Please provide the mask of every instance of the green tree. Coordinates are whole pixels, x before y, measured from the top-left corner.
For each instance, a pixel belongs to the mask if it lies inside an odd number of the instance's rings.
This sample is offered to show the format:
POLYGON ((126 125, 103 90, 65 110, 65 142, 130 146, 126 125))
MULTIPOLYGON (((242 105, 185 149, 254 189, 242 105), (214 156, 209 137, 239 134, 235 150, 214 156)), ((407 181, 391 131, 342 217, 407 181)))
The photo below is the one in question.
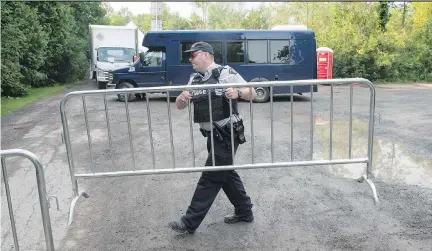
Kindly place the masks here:
POLYGON ((205 25, 203 19, 195 12, 193 12, 190 16, 189 18, 190 22, 192 25, 191 29, 204 29, 205 27, 205 25))
POLYGON ((140 31, 145 32, 149 31, 151 27, 151 15, 149 14, 138 14, 140 15, 135 15, 132 19, 132 20, 136 26, 137 26, 140 31))
POLYGON ((194 6, 201 12, 202 27, 199 29, 207 29, 208 27, 208 14, 209 6, 212 4, 208 2, 194 2, 194 6))
POLYGON ((379 24, 382 30, 382 31, 386 31, 386 25, 389 19, 389 9, 390 5, 388 2, 384 2, 380 1, 378 6, 379 20, 379 24))
POLYGON ((182 17, 176 12, 177 13, 172 13, 166 4, 163 4, 162 7, 163 8, 161 17, 162 23, 162 29, 165 30, 187 30, 191 29, 192 25, 190 21, 189 20, 182 17))
POLYGON ((270 21, 269 17, 271 10, 263 5, 262 4, 259 8, 250 10, 242 20, 241 19, 241 24, 242 28, 247 29, 268 29, 270 26, 270 21))
POLYGON ((1 95, 14 97, 26 95, 27 91, 26 85, 31 84, 37 85, 41 82, 46 80, 46 75, 41 68, 46 59, 47 35, 39 24, 37 11, 26 4, 22 2, 1 2, 1 35, 2 39, 1 48, 1 56, 2 60, 1 69, 1 95))
POLYGON ((55 83, 63 83, 81 79, 87 71, 88 65, 85 53, 88 46, 88 24, 93 23, 103 23, 105 13, 100 4, 91 2, 57 2, 53 3, 41 2, 1 2, 1 28, 2 42, 1 46, 2 66, 1 87, 3 96, 22 96, 27 94, 26 89, 31 86, 35 87, 51 85, 55 83))
POLYGON ((133 18, 133 14, 131 10, 130 9, 126 7, 122 7, 119 11, 111 13, 108 14, 109 24, 112 25, 116 25, 123 26, 130 22, 133 18))
POLYGON ((213 29, 238 29, 242 28, 242 18, 244 18, 246 14, 246 11, 236 9, 228 3, 217 2, 212 4, 208 6, 208 28, 213 29))

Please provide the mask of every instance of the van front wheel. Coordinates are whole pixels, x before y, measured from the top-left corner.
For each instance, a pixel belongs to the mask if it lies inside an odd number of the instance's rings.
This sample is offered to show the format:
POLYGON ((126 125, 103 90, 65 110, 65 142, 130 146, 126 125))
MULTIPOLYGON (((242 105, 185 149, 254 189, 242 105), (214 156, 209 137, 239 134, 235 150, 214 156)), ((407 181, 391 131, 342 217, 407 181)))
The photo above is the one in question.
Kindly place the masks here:
MULTIPOLYGON (((119 102, 120 101, 125 102, 126 97, 127 99, 128 102, 134 100, 135 96, 135 94, 134 93, 130 93, 126 94, 127 93, 120 93, 122 94, 117 94, 119 102)), ((117 89, 130 88, 134 88, 134 85, 132 83, 126 82, 122 82, 118 84, 117 89)))
MULTIPOLYGON (((268 101, 270 97, 270 93, 269 88, 265 87, 256 87, 255 90, 256 94, 256 98, 253 101, 253 102, 258 103, 263 103, 268 102, 268 101)), ((267 79, 263 78, 255 78, 250 81, 251 82, 264 82, 268 81, 267 79)))

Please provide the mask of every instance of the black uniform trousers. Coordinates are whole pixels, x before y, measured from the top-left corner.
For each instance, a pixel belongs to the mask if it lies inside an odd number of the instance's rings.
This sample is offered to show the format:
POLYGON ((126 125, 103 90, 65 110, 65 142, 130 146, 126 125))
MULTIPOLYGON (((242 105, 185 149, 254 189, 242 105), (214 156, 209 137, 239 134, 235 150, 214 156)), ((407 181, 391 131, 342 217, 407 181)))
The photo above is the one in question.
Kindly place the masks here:
MULTIPOLYGON (((182 220, 188 229, 193 230, 199 227, 199 226, 205 217, 221 188, 222 188, 230 201, 234 206, 236 215, 243 216, 248 216, 252 214, 252 205, 250 197, 246 193, 244 186, 237 172, 233 170, 227 171, 207 171, 203 172, 199 180, 191 202, 186 213, 182 218, 182 220)), ((214 135, 214 144, 215 166, 232 165, 232 152, 223 141, 219 141, 214 135)), ((211 148, 211 138, 210 132, 207 141, 208 158, 204 166, 213 166, 211 148)), ((239 145, 238 139, 234 138, 235 152, 236 152, 239 145)))

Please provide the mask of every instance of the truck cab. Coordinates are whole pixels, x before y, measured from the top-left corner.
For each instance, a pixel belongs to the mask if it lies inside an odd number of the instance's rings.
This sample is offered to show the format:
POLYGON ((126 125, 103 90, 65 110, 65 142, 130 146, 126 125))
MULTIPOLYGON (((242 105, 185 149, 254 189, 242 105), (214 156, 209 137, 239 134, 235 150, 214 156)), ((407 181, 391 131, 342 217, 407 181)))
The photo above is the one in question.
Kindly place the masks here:
POLYGON ((95 76, 97 84, 99 89, 105 89, 108 83, 108 78, 109 72, 117 69, 121 69, 126 67, 130 67, 134 62, 135 50, 134 48, 118 47, 100 47, 96 49, 96 58, 97 58, 95 66, 96 76, 95 76))

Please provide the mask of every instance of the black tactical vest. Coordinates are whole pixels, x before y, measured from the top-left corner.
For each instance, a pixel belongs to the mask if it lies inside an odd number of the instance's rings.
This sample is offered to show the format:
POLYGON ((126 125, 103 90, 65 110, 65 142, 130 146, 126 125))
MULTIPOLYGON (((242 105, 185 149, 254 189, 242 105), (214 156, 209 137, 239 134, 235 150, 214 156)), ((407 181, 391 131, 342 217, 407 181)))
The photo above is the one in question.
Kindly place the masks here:
MULTIPOLYGON (((210 122, 209 97, 208 90, 196 90, 194 95, 192 99, 194 106, 194 123, 210 122)), ((222 93, 221 95, 217 95, 214 89, 211 89, 211 99, 212 121, 218 121, 230 117, 229 108, 229 99, 222 93)), ((212 70, 212 75, 204 82, 201 75, 196 73, 192 81, 192 85, 215 84, 219 82, 219 77, 222 70, 224 66, 221 66, 212 70)), ((232 102, 232 114, 238 114, 238 101, 233 99, 232 102)))

